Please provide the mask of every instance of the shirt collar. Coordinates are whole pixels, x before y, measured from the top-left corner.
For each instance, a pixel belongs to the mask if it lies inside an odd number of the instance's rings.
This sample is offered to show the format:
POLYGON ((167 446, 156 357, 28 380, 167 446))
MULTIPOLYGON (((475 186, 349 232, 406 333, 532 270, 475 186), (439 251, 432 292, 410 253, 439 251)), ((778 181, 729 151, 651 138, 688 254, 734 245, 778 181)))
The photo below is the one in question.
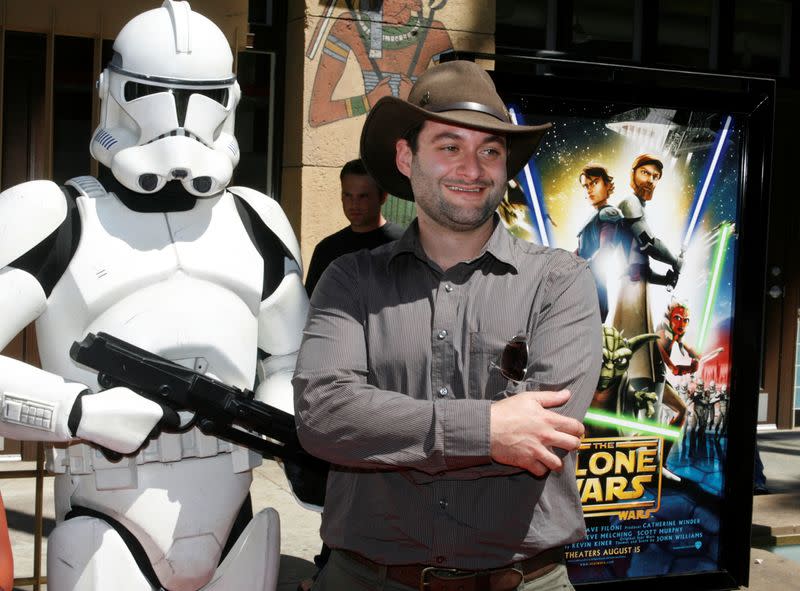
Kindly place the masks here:
MULTIPOLYGON (((487 253, 497 260, 511 267, 516 272, 518 268, 515 254, 514 243, 517 239, 510 234, 500 220, 499 216, 496 212, 493 216, 494 230, 482 251, 473 261, 480 259, 487 253)), ((402 254, 411 254, 425 262, 431 262, 420 243, 418 220, 414 219, 399 240, 394 243, 393 250, 388 262, 390 264, 397 257, 402 254)))

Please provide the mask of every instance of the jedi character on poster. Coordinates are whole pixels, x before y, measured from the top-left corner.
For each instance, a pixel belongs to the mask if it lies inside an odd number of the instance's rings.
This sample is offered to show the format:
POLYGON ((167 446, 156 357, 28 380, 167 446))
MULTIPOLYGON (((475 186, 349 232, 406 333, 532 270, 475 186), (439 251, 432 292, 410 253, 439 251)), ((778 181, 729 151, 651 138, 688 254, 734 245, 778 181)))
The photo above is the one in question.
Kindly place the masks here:
POLYGON ((727 441, 726 418, 731 396, 735 398, 728 382, 738 192, 740 181, 740 141, 736 123, 726 115, 641 107, 603 118, 557 117, 538 154, 511 185, 499 213, 511 232, 528 240, 572 251, 586 259, 595 278, 603 323, 603 369, 586 421, 587 435, 579 452, 577 476, 587 522, 587 539, 567 549, 571 578, 576 583, 716 570, 718 563, 718 541, 727 441))

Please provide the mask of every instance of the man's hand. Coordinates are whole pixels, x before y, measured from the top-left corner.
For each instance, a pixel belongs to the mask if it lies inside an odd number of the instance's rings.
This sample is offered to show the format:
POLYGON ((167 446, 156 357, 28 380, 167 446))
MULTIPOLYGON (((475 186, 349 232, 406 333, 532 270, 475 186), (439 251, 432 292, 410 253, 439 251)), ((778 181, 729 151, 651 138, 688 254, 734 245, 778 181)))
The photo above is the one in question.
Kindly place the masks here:
POLYGON ((177 428, 181 420, 175 411, 151 401, 125 387, 116 387, 94 394, 85 394, 78 397, 70 415, 70 427, 74 436, 121 454, 132 454, 142 447, 150 437, 156 436, 162 428, 177 428))
POLYGON ((584 432, 584 425, 575 419, 561 415, 549 409, 563 405, 570 398, 570 391, 563 390, 559 392, 523 392, 493 403, 491 407, 490 424, 491 456, 494 461, 522 468, 537 476, 545 476, 550 470, 560 471, 563 465, 561 460, 551 449, 558 448, 565 451, 577 450, 580 445, 580 438, 584 432))

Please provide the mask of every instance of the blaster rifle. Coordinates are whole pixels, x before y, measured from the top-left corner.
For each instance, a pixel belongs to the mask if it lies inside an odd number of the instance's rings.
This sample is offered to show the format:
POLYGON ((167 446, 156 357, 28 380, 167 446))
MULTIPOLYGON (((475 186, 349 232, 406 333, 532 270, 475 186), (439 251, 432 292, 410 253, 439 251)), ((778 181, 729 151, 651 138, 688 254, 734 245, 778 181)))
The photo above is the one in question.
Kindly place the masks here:
POLYGON ((98 371, 98 383, 105 389, 124 386, 149 399, 178 411, 192 411, 195 417, 179 431, 185 431, 195 425, 204 433, 242 445, 263 455, 292 460, 302 465, 324 463, 303 451, 297 438, 294 417, 290 414, 254 399, 254 391, 230 386, 142 349, 106 333, 100 332, 96 334, 90 333, 80 342, 74 342, 69 351, 72 360, 98 371))

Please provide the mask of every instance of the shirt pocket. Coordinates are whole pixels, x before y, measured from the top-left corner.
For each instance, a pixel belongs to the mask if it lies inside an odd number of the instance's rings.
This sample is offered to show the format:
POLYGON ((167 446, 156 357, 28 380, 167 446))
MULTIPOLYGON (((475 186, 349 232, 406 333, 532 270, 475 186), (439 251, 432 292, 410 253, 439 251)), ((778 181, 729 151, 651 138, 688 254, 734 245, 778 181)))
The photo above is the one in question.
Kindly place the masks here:
POLYGON ((468 379, 466 397, 470 399, 494 399, 502 395, 508 385, 508 381, 501 375, 498 365, 501 354, 506 344, 506 339, 482 332, 469 332, 468 379))

